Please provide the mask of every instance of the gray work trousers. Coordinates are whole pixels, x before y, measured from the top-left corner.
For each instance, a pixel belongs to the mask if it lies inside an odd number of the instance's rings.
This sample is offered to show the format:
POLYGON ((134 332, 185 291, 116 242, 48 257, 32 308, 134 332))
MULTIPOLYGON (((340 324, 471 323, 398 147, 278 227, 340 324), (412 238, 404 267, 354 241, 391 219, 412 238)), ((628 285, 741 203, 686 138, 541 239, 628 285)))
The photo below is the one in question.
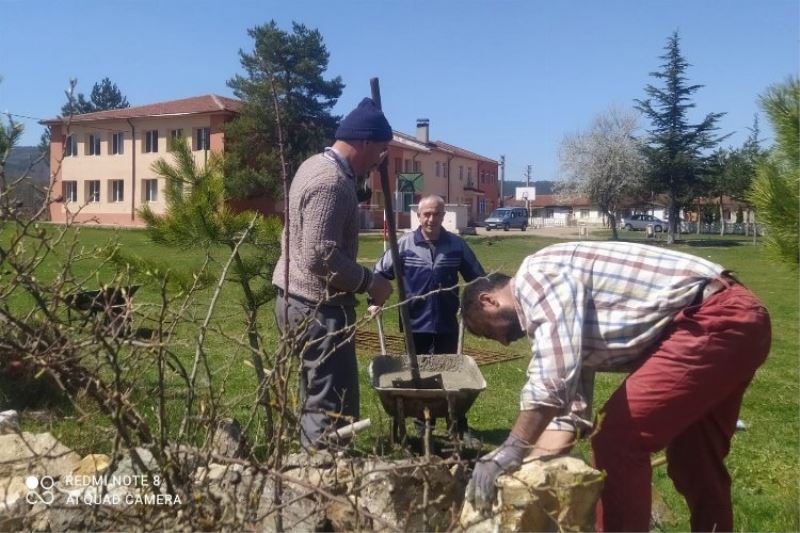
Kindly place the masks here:
MULTIPOLYGON (((288 322, 290 331, 294 333, 294 355, 301 357, 300 382, 300 396, 302 403, 302 411, 300 420, 301 444, 305 449, 327 447, 326 432, 359 419, 359 391, 358 370, 355 349, 354 330, 346 328, 355 324, 355 309, 351 306, 318 306, 290 296, 288 300, 288 322)), ((278 326, 283 334, 287 329, 284 319, 285 302, 283 296, 276 297, 276 313, 278 326)))

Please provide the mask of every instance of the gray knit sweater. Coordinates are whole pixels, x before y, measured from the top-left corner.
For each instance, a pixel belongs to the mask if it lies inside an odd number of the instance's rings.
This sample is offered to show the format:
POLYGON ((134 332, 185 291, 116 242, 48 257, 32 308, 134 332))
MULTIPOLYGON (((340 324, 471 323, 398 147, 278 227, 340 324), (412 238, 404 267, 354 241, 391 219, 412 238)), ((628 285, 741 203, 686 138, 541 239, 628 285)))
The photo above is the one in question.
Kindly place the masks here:
POLYGON ((358 246, 358 205, 355 180, 340 169, 336 162, 320 154, 311 157, 302 164, 293 178, 289 193, 289 237, 288 252, 282 237, 282 253, 274 272, 272 280, 274 285, 284 290, 285 261, 288 254, 289 281, 288 294, 316 303, 321 302, 327 305, 356 305, 354 293, 366 291, 371 281, 371 270, 361 266, 356 261, 358 246))

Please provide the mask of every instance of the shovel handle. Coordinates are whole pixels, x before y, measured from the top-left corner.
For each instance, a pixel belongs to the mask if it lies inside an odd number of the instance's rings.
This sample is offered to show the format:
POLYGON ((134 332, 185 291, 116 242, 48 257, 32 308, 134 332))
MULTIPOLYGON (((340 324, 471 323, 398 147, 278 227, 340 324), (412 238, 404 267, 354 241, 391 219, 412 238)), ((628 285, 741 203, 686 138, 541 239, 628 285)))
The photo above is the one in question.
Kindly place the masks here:
MULTIPOLYGON (((414 344, 402 269, 399 255, 393 207, 391 199, 388 172, 388 160, 385 158, 378 167, 383 192, 385 200, 385 211, 387 222, 390 247, 398 293, 400 315, 403 328, 406 351, 409 359, 411 376, 416 388, 421 388, 422 382, 414 344)), ((378 108, 382 108, 379 82, 378 78, 372 78, 370 82, 372 98, 378 108)))
POLYGON ((382 355, 387 355, 386 342, 383 325, 382 318, 382 311, 379 311, 377 317, 377 323, 379 340, 381 352, 382 355))
POLYGON ((463 353, 464 330, 464 326, 463 319, 459 313, 458 328, 457 355, 462 355, 463 353))

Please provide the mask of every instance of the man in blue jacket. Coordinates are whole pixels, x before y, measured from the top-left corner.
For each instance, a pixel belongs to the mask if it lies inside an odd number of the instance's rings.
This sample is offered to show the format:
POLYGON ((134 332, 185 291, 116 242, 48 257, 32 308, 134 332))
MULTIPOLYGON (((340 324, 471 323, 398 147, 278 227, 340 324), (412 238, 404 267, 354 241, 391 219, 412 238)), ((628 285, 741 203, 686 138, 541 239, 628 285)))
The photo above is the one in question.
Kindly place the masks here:
MULTIPOLYGON (((436 195, 429 195, 420 200, 417 210, 420 227, 400 238, 398 245, 407 296, 410 300, 409 312, 415 348, 418 354, 445 354, 456 353, 459 335, 457 314, 459 309, 458 280, 459 272, 467 283, 485 275, 485 271, 465 241, 459 236, 449 232, 442 227, 445 210, 444 200, 436 195)), ((374 271, 387 279, 395 279, 391 254, 385 253, 375 266, 374 271)), ((469 433, 466 416, 456 421, 458 432, 467 446, 474 446, 476 442, 469 433)), ((416 422, 419 433, 424 433, 424 420, 416 422)), ((381 305, 385 302, 372 301, 376 305, 381 305)))

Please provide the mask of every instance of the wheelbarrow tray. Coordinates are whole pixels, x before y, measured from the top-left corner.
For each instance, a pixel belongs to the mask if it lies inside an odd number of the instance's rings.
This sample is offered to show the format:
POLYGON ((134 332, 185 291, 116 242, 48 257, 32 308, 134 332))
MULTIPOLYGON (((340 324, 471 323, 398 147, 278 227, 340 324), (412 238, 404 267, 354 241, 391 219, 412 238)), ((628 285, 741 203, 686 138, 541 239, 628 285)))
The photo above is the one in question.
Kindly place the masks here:
POLYGON ((409 417, 424 418, 424 409, 428 407, 431 417, 458 417, 465 415, 480 392, 486 388, 486 382, 473 358, 462 354, 418 355, 421 378, 441 373, 444 388, 435 389, 397 388, 392 385, 393 379, 411 379, 407 355, 397 354, 377 355, 369 365, 369 373, 372 386, 376 391, 385 410, 392 417, 409 417))

